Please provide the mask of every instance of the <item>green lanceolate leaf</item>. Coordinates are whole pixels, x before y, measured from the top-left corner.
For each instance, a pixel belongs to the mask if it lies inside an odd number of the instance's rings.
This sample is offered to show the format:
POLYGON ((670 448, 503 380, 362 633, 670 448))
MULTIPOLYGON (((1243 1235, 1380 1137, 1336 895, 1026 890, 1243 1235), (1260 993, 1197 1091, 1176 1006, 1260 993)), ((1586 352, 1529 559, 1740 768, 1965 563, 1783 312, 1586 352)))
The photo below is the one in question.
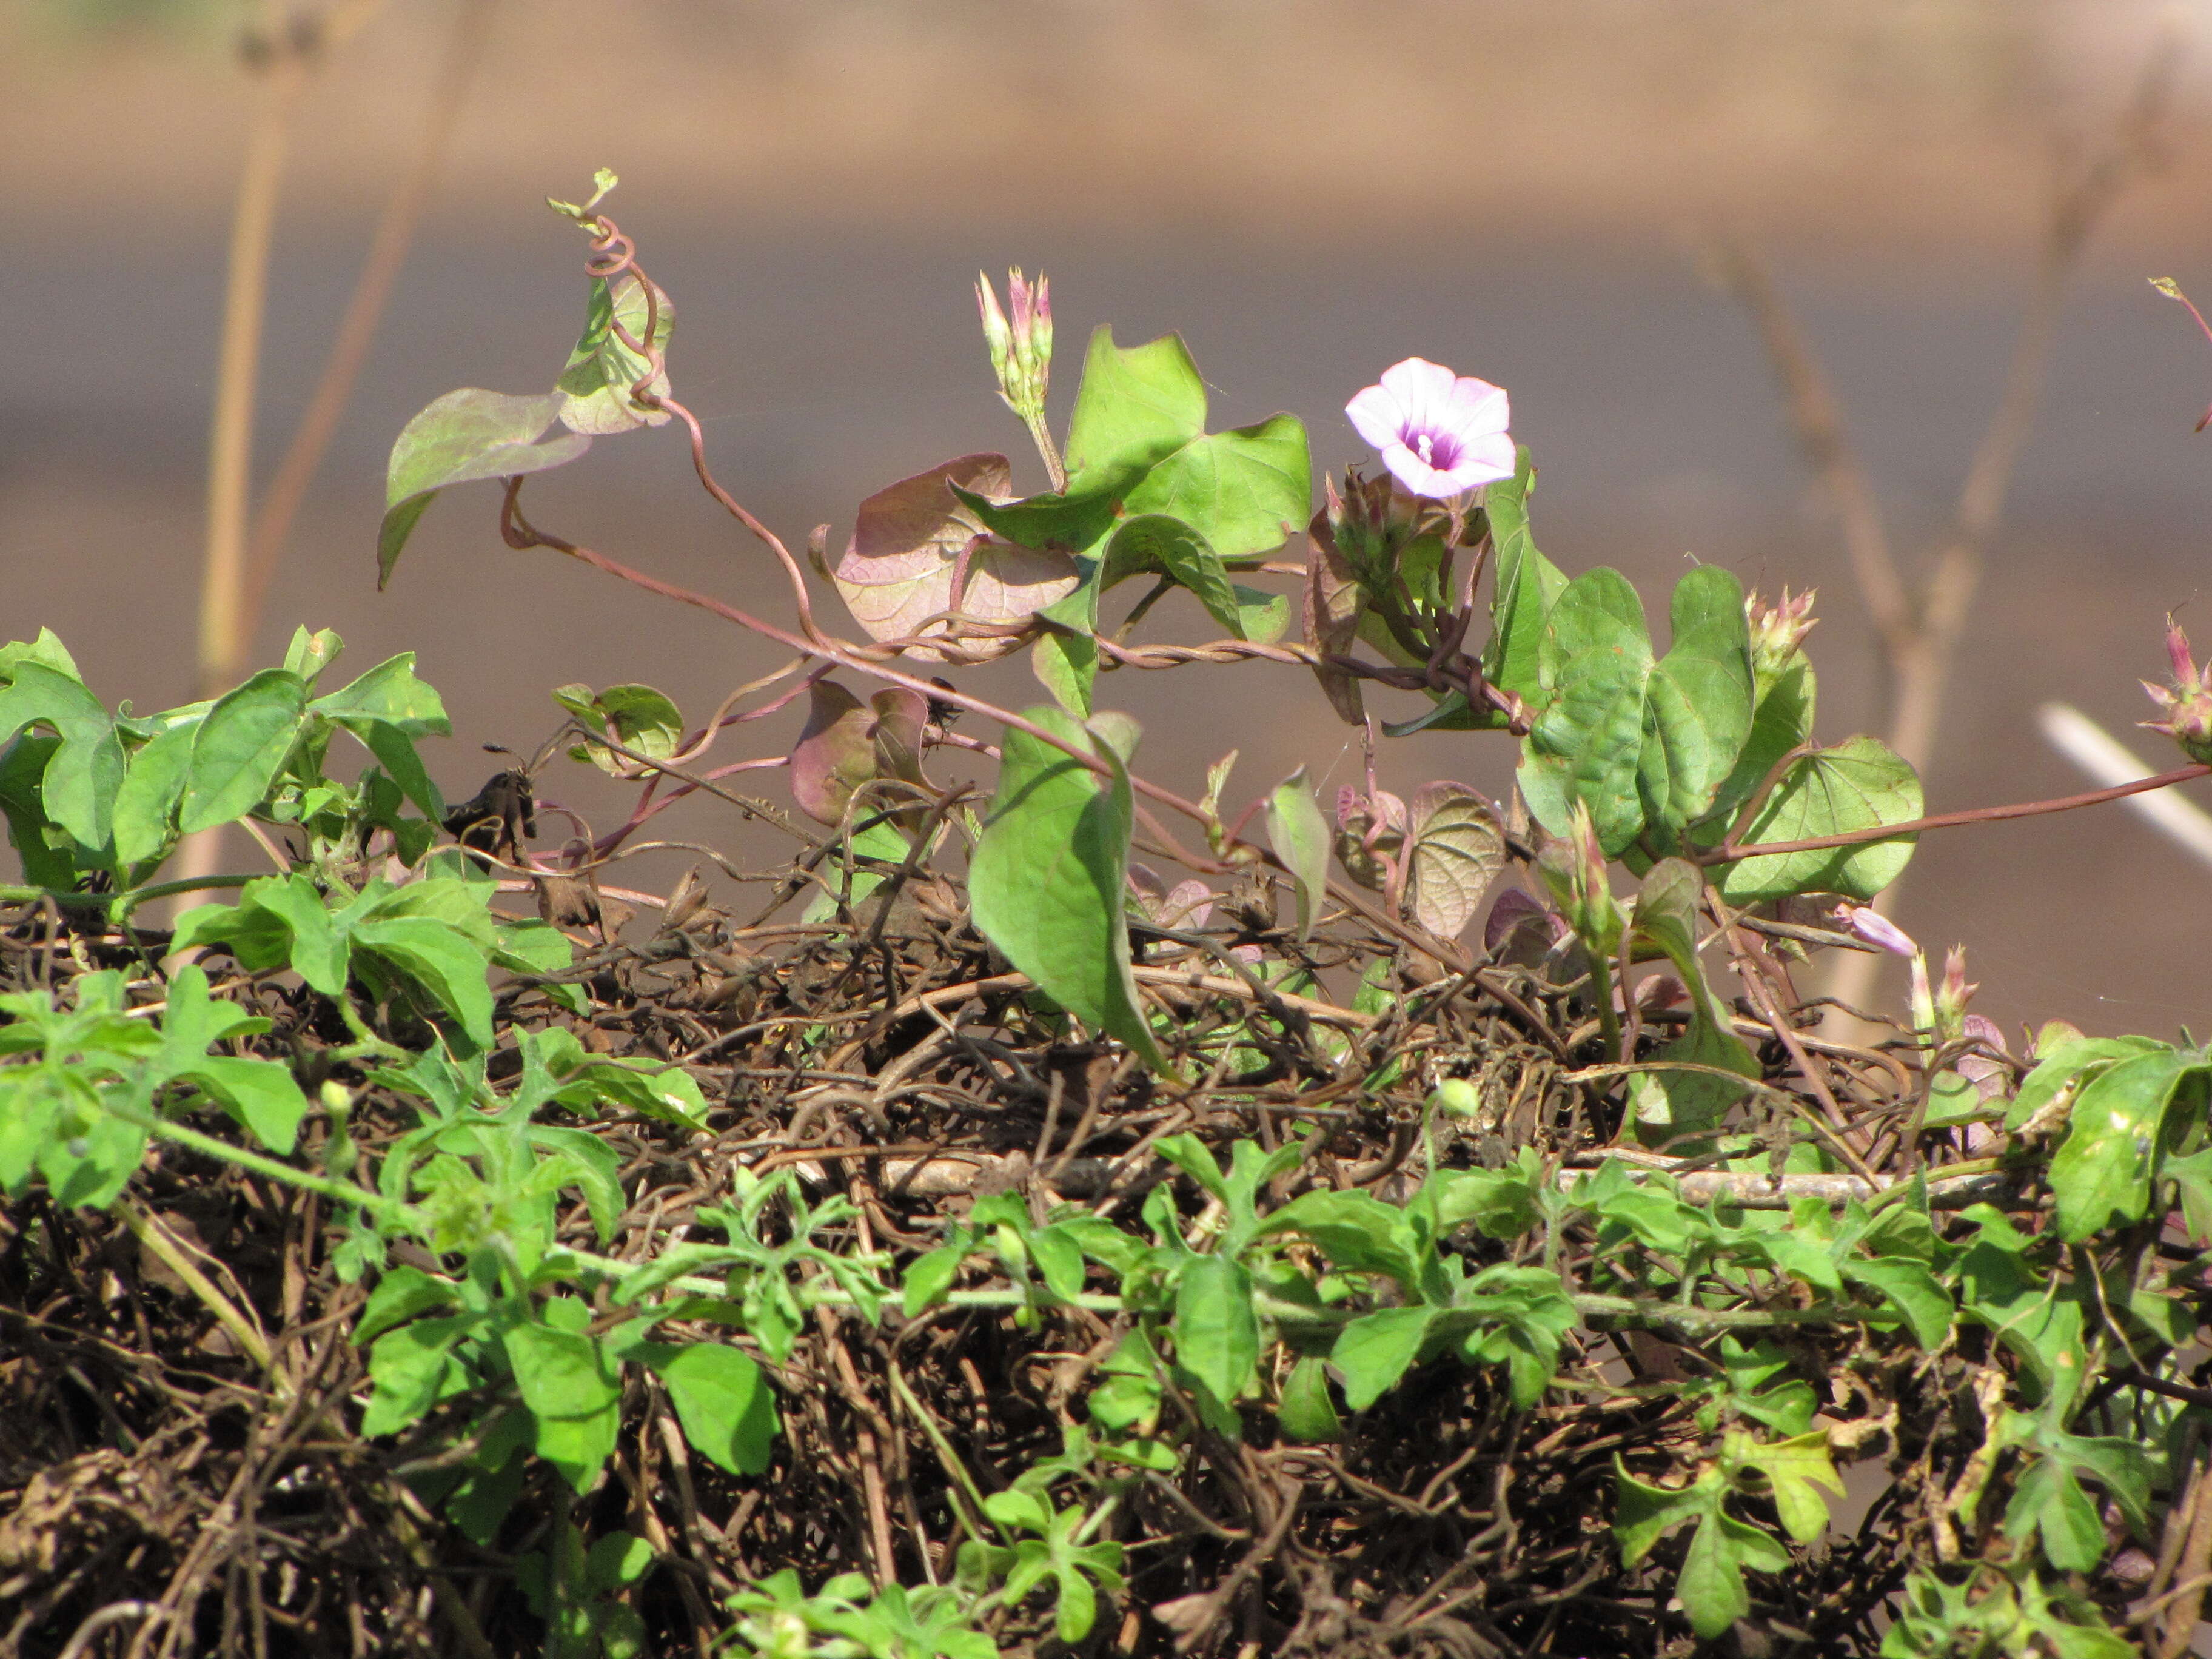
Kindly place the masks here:
POLYGON ((621 1390, 618 1372, 601 1344, 580 1332, 535 1323, 519 1325, 505 1333, 504 1344, 518 1388, 536 1423, 535 1448, 580 1494, 590 1487, 614 1448, 619 1425, 621 1390))
MULTIPOLYGON (((1492 636, 1483 654, 1483 672, 1489 682, 1534 704, 1545 696, 1540 665, 1546 623, 1551 609, 1569 583, 1565 573, 1536 550, 1530 532, 1528 506, 1536 479, 1526 446, 1517 449, 1516 477, 1487 486, 1485 507, 1495 552, 1494 595, 1492 611, 1492 636)), ((1484 724, 1503 726, 1504 716, 1492 714, 1484 724)))
POLYGON ((1875 1291, 1902 1317, 1917 1345, 1931 1352, 1938 1350, 1948 1338, 1954 1310, 1953 1302, 1928 1267, 1918 1262, 1893 1255, 1868 1258, 1847 1258, 1839 1264, 1843 1277, 1875 1291))
POLYGON ((454 484, 538 472, 574 460, 590 447, 590 436, 568 432, 538 441, 564 408, 564 395, 556 392, 536 397, 514 396, 465 387, 437 398, 409 422, 395 442, 388 465, 387 504, 379 534, 379 587, 385 586, 414 528, 439 490, 454 484))
POLYGON ((1697 951, 1697 906, 1705 885, 1697 868, 1677 858, 1655 863, 1640 887, 1629 924, 1638 951, 1655 951, 1666 957, 1692 995, 1692 1019, 1687 1030, 1650 1056, 1651 1071, 1638 1073, 1631 1088, 1631 1104, 1639 1137, 1652 1144, 1664 1143, 1681 1135, 1705 1133, 1717 1127, 1725 1110, 1747 1092, 1747 1086, 1713 1074, 1716 1070, 1756 1080, 1761 1069, 1756 1058, 1731 1029, 1727 1012, 1709 987, 1697 951))
POLYGON ((386 959, 406 978, 427 989, 434 1001, 455 1019, 467 1036, 480 1048, 492 1043, 492 999, 486 981, 487 956, 472 940, 446 921, 426 915, 400 915, 362 922, 350 930, 352 945, 386 959))
POLYGON ((44 775, 52 757, 63 743, 58 738, 27 732, 0 749, 0 813, 5 813, 9 840, 17 854, 24 882, 35 885, 65 890, 76 887, 81 872, 67 848, 71 838, 52 821, 46 809, 44 775))
POLYGON ((171 980, 162 1027, 162 1044, 143 1082, 153 1087, 177 1079, 192 1083, 222 1104, 270 1150, 286 1156, 294 1149, 298 1127, 311 1108, 287 1066, 276 1061, 208 1054, 209 1048, 227 1037, 265 1030, 268 1022, 248 1016, 234 1004, 211 998, 204 970, 193 964, 179 969, 171 980))
POLYGON ((1267 645, 1279 641, 1288 630, 1291 611, 1289 594, 1270 593, 1237 583, 1231 584, 1238 617, 1238 637, 1267 645))
POLYGON ((1648 821, 1667 845, 1678 842, 1686 826, 1708 811, 1721 785, 1731 775, 1753 726, 1752 668, 1741 584, 1719 567, 1703 566, 1681 577, 1671 595, 1671 647, 1653 668, 1647 691, 1648 715, 1639 769, 1648 821))
POLYGON ((1109 588, 1128 576, 1147 572, 1166 576, 1193 593, 1219 625, 1238 639, 1246 638, 1237 593, 1216 552, 1205 538, 1182 520, 1156 512, 1124 520, 1106 544, 1101 583, 1109 588))
POLYGON ((35 640, 10 641, 0 647, 0 685, 14 680, 19 665, 27 662, 43 665, 68 678, 82 683, 82 675, 62 641, 48 628, 41 627, 35 640))
POLYGON ((1330 1360, 1343 1379, 1346 1402, 1353 1411, 1364 1410, 1395 1386, 1418 1356, 1440 1310, 1431 1306, 1386 1308, 1353 1320, 1346 1325, 1331 1349, 1330 1360))
MULTIPOLYGON (((1305 428, 1293 416, 1281 415, 1231 431, 1206 435, 1206 395, 1204 384, 1180 336, 1170 336, 1130 349, 1115 347, 1110 329, 1102 326, 1092 336, 1066 450, 1071 498, 1102 493, 1121 501, 1127 515, 1166 514, 1190 527, 1222 558, 1237 558, 1279 546, 1310 514, 1310 465, 1305 428)), ((1034 546, 1038 544, 994 521, 992 527, 1034 546)))
MULTIPOLYGON (((1644 734, 1645 690, 1654 660, 1639 597, 1620 573, 1601 567, 1575 579, 1562 592, 1548 616, 1542 659, 1547 701, 1526 744, 1528 757, 1559 763, 1569 799, 1588 805, 1603 851, 1615 856, 1634 842, 1646 822, 1638 771, 1644 734)), ((1544 818, 1542 804, 1532 794, 1529 805, 1554 835, 1565 834, 1567 825, 1544 818)))
POLYGON ((1079 720, 1088 720, 1093 711, 1093 690, 1101 655, 1095 637, 1089 633, 1073 634, 1048 626, 1031 647, 1032 673, 1064 710, 1079 720))
MULTIPOLYGON (((1800 758, 1770 793, 1741 840, 1742 845, 1805 840, 1875 829, 1917 818, 1923 811, 1919 778, 1907 762, 1875 738, 1859 736, 1800 758)), ((1856 846, 1742 858, 1721 868, 1717 886, 1728 903, 1741 907, 1805 892, 1834 892, 1856 900, 1870 900, 1901 873, 1917 838, 1910 835, 1856 846)))
POLYGON ((167 728, 133 753, 114 803, 115 855, 119 864, 127 866, 163 855, 177 838, 176 808, 183 793, 197 731, 195 724, 181 724, 167 728))
POLYGON ((1267 814, 1270 845, 1292 878, 1297 900, 1299 940, 1307 939, 1325 899, 1330 835, 1328 824, 1305 781, 1303 766, 1269 795, 1267 814))
POLYGON ((184 786, 179 826, 187 834, 243 817, 263 801, 291 752, 306 708, 306 686, 298 676, 282 669, 264 670, 216 701, 197 730, 184 786))
POLYGON ((414 675, 415 653, 408 651, 387 659, 343 687, 308 704, 307 712, 346 729, 371 752, 406 798, 434 824, 445 816, 443 798, 424 768, 414 745, 419 737, 450 735, 451 726, 437 692, 414 675))
POLYGON ((1230 1409, 1254 1377, 1259 1352, 1259 1332, 1251 1276, 1241 1263, 1216 1254, 1194 1257, 1182 1268, 1177 1283, 1172 1325, 1178 1366, 1200 1382, 1220 1407, 1230 1409))
POLYGON ((1778 1573, 1790 1565, 1788 1552, 1763 1531, 1717 1511, 1699 1524, 1686 1549, 1675 1589, 1696 1633, 1709 1640, 1719 1637, 1749 1611, 1749 1596, 1742 1575, 1746 1569, 1778 1573))
POLYGON ((1811 742, 1816 703, 1816 678, 1810 663, 1802 657, 1794 659, 1757 702, 1749 733, 1734 769, 1716 793, 1710 823, 1716 827, 1703 839, 1715 842, 1784 755, 1811 742))
POLYGON ((452 728, 437 691, 415 676, 416 653, 404 651, 384 660, 343 687, 309 703, 308 711, 350 728, 357 721, 389 723, 411 737, 450 736, 452 728))
POLYGON ((1543 706, 1527 744, 1524 785, 1532 809, 1556 835, 1565 829, 1545 816, 1578 799, 1589 807, 1604 851, 1617 856, 1648 830, 1665 847, 1678 843, 1686 825, 1709 811, 1717 792, 1733 770, 1752 726, 1751 669, 1741 585, 1724 569, 1702 566, 1678 582, 1671 603, 1674 641, 1665 657, 1655 660, 1639 598, 1620 573, 1601 567, 1568 583, 1549 611, 1540 659, 1543 706), (1552 775, 1531 783, 1525 775, 1532 769, 1552 775))
POLYGON ((343 641, 334 630, 326 629, 310 632, 304 624, 297 626, 281 666, 299 675, 310 687, 343 651, 343 641))
MULTIPOLYGON (((673 701, 651 686, 638 684, 616 685, 595 694, 582 684, 558 687, 552 694, 556 701, 595 733, 605 732, 623 746, 656 760, 665 760, 676 752, 684 735, 684 718, 673 701)), ((635 769, 635 763, 600 744, 580 744, 577 753, 611 775, 635 769)))
POLYGON ((1284 1432, 1294 1439, 1308 1443, 1330 1443, 1342 1438, 1342 1424, 1331 1396, 1326 1362, 1318 1355, 1305 1355, 1295 1362, 1283 1384, 1277 1414, 1284 1432))
POLYGON ((1103 717, 1087 728, 1058 708, 1036 708, 1026 718, 1105 761, 1111 778, 1104 778, 1054 746, 1017 729, 1006 734, 999 788, 972 860, 969 883, 975 923, 988 939, 1050 997, 1079 1018, 1127 1044, 1156 1069, 1168 1070, 1137 998, 1122 909, 1133 810, 1124 750, 1134 745, 1134 723, 1121 720, 1120 732, 1107 730, 1103 717))
MULTIPOLYGON (((981 527, 1014 547, 1050 553, 1063 562, 1071 555, 1093 554, 1112 528, 1120 496, 1110 478, 1104 483, 1085 480, 1074 482, 1062 493, 1045 493, 1012 501, 1000 500, 955 480, 947 485, 953 497, 981 527)), ((1042 571, 1024 580, 1041 587, 1055 580, 1060 585, 1040 595, 1032 611, 1071 590, 1073 584, 1064 568, 1056 577, 1042 571)))
POLYGON ((2072 1469, 2058 1460, 2045 1457, 2033 1461, 2020 1474, 2006 1511, 2004 1528, 2008 1535, 2021 1540, 2039 1535, 2045 1557, 2063 1571, 2086 1572, 2094 1568, 2106 1552, 2106 1531, 2096 1504, 2080 1483, 2072 1469))

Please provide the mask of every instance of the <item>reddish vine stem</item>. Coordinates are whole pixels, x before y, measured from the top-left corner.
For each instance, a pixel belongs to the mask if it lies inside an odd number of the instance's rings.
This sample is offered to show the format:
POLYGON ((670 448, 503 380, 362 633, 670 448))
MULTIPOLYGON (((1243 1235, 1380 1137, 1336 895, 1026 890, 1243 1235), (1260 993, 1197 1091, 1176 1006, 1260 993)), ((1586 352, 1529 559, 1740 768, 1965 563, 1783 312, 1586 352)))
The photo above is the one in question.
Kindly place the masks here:
MULTIPOLYGON (((519 497, 525 479, 520 476, 508 478, 500 520, 502 539, 519 551, 540 546, 558 551, 663 598, 694 606, 797 651, 823 656, 851 670, 969 710, 1047 744, 1110 782, 1113 774, 1108 763, 1027 718, 946 684, 926 680, 859 655, 840 641, 825 635, 810 641, 733 605, 640 572, 602 553, 538 529, 520 512, 519 497)), ((1538 1014, 1494 975, 1487 975, 1457 945, 1384 912, 1342 884, 1330 882, 1328 896, 1358 915, 1385 936, 1430 955, 1479 984, 1510 1010, 1526 1029, 1564 1058, 1558 1038, 1538 1014)), ((1133 790, 1194 821, 1205 823, 1209 816, 1200 805, 1133 774, 1129 779, 1133 790)), ((1240 843, 1231 850, 1286 874, 1283 863, 1268 849, 1240 843)))
POLYGON ((1747 858, 1857 846, 1929 830, 2052 814, 2107 802, 2212 775, 2212 764, 2192 764, 2121 785, 2063 798, 1966 810, 1826 836, 1741 846, 1730 841, 1708 851, 1691 855, 1692 862, 1710 867, 1747 858))

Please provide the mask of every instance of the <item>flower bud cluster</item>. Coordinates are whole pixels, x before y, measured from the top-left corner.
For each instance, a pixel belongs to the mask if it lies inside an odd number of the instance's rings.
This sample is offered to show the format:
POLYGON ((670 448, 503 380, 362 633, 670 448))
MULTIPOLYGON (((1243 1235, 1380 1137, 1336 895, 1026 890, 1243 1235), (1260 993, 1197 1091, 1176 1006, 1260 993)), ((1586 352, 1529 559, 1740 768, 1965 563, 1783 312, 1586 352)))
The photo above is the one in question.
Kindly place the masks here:
POLYGON ((1803 639, 1818 623, 1810 611, 1817 592, 1812 589, 1793 598, 1785 585, 1778 604, 1767 605, 1755 591, 1747 595, 1745 601, 1750 638, 1755 684, 1762 692, 1780 678, 1798 654, 1803 639))
POLYGON ((1035 433, 1042 429, 1053 348, 1053 333, 1048 279, 1041 275, 1032 287, 1018 267, 1009 272, 1008 301, 1012 313, 1010 321, 987 276, 979 274, 976 292, 986 342, 1003 400, 1035 433))
POLYGON ((2143 681, 2144 690, 2166 716, 2160 720, 2142 722, 2148 729, 2163 732, 2173 738, 2192 762, 2212 764, 2212 660, 2199 672, 2185 632, 2169 617, 2166 643, 2175 683, 2171 690, 2143 681))

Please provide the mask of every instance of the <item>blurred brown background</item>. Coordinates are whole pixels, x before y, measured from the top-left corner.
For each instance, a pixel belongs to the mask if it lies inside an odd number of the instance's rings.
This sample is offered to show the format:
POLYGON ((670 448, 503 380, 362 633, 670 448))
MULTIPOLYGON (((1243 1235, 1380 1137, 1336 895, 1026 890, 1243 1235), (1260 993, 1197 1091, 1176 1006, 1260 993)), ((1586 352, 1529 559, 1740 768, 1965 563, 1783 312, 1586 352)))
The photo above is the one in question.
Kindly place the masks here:
MULTIPOLYGON (((727 484, 794 544, 886 482, 950 455, 1021 440, 992 393, 969 289, 976 267, 1042 266, 1054 277, 1065 406, 1089 327, 1109 320, 1125 342, 1181 328, 1214 388, 1217 426, 1289 407, 1309 420, 1320 465, 1363 459, 1340 405, 1389 362, 1416 352, 1505 384, 1543 472, 1538 539, 1569 570, 1614 562, 1650 590, 1695 554, 1764 588, 1819 584, 1825 737, 1881 724, 1870 640, 1828 508, 1808 484, 1753 325, 1698 274, 1700 240, 1724 232, 1762 246, 1830 366, 1909 566, 1938 534, 1996 398, 2057 176, 2107 133, 2148 58, 2175 68, 2164 169, 2118 203, 2081 269, 1961 665, 1929 793, 1932 811, 2086 788, 2030 726, 2038 702, 2072 700, 2165 765, 2134 679, 2160 672, 2160 617, 2174 607, 2212 648, 2212 440, 2190 432, 2212 388, 2212 348, 2143 279, 2167 274, 2212 298, 2212 10, 2104 0, 505 0, 399 289, 273 589, 254 662, 271 661, 295 621, 338 629, 353 669, 412 647, 455 719, 435 768, 456 799, 492 769, 474 744, 532 744, 556 724, 550 685, 648 680, 699 714, 776 657, 726 629, 554 558, 502 548, 488 487, 440 501, 385 596, 373 591, 384 453, 409 414, 456 385, 538 391, 574 339, 584 292, 579 238, 538 204, 612 164, 625 180, 610 205, 681 310, 671 366, 727 484)), ((53 626, 103 695, 151 708, 191 696, 206 441, 230 207, 252 97, 234 47, 244 7, 167 0, 15 0, 0 9, 0 155, 7 169, 6 373, 0 376, 0 550, 9 637, 53 626)), ((1915 863, 1899 919, 1933 945, 1968 940, 1987 1012, 2160 1033, 2212 1022, 2212 876, 2118 808, 1929 838, 1915 863)), ((285 171, 263 374, 258 471, 265 480, 313 386, 380 204, 414 144, 455 16, 453 0, 390 0, 317 72, 285 171)), ((776 604, 769 561, 690 486, 681 441, 664 432, 617 440, 530 489, 538 521, 665 575, 756 605, 776 604)), ((1354 776, 1357 753, 1304 677, 1256 666, 1116 678, 1103 696, 1146 720, 1147 772, 1195 794, 1207 759, 1241 744, 1240 793, 1308 761, 1333 784, 1354 776)), ((1501 789, 1511 762, 1503 740, 1431 736, 1390 751, 1389 781, 1451 775, 1501 789)), ((563 766, 542 787, 611 823, 617 799, 563 766)), ((689 814, 680 832, 763 855, 718 806, 689 814)), ((757 753, 787 744, 797 717, 743 729, 757 753)), ((1024 669, 981 673, 978 689, 1025 698, 1024 669)), ((1170 604, 1155 616, 1188 639, 1204 629, 1170 604)), ((656 886, 683 859, 632 872, 656 886)))

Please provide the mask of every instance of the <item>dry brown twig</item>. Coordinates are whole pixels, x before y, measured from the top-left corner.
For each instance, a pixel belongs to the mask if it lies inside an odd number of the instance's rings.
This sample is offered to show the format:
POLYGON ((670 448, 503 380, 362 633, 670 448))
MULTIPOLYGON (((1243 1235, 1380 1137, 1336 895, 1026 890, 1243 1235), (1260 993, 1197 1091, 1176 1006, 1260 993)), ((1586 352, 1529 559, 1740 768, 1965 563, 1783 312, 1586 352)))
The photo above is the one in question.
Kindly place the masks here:
MULTIPOLYGON (((2128 105, 2103 144, 2063 180, 2055 195, 1999 400, 1960 487, 1948 527, 1917 586, 1898 560, 1873 480, 1849 432, 1843 408, 1812 343, 1756 250, 1741 239, 1721 239, 1709 251, 1714 278, 1744 307, 1757 326, 1782 391, 1793 438, 1834 508, 1854 577, 1879 640, 1886 669, 1889 744, 1925 778, 1935 756, 1950 670, 1980 584, 1985 554, 1998 529, 2020 453, 2032 431, 2067 289, 2091 234, 2126 189, 2159 163, 2159 136, 2180 53, 2166 40, 2149 55, 2128 105)), ((1828 991, 1840 1003, 1866 1003, 1881 958, 1855 954, 1838 964, 1828 991)), ((1893 907, 1899 888, 1894 882, 1875 902, 1885 911, 1893 907)))

